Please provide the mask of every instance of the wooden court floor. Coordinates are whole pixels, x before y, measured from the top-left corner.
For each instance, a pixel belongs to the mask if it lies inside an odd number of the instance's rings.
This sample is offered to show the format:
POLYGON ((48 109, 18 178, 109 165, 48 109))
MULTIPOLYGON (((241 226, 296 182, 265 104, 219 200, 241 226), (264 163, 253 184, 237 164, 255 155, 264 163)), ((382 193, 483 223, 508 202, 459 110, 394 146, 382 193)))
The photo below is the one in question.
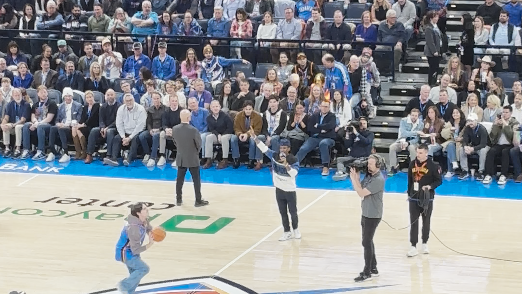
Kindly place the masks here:
MULTIPOLYGON (((363 269, 360 222, 360 199, 352 192, 317 190, 299 190, 298 195, 302 239, 285 242, 276 241, 282 232, 273 188, 204 184, 203 197, 210 201, 210 207, 194 208, 192 184, 185 185, 184 206, 170 207, 174 200, 174 182, 126 180, 106 178, 0 173, 1 200, 0 209, 0 294, 22 289, 28 294, 84 294, 111 288, 127 274, 125 266, 114 260, 115 245, 128 211, 126 204, 138 201, 151 202, 152 225, 166 224, 170 231, 165 241, 156 244, 142 256, 152 269, 142 282, 149 282, 210 275, 218 275, 261 293, 287 292, 328 289, 375 286, 386 286, 360 291, 366 293, 520 293, 522 286, 522 264, 497 261, 460 255, 446 249, 432 236, 429 242, 431 254, 407 258, 409 230, 395 231, 381 222, 376 234, 375 243, 380 277, 361 284, 353 284, 353 278, 363 269)), ((522 260, 522 213, 522 202, 458 197, 441 197, 435 200, 431 229, 449 246, 465 253, 509 259, 522 260)), ((408 226, 408 210, 405 195, 387 194, 385 198, 385 220, 395 227, 408 226)))

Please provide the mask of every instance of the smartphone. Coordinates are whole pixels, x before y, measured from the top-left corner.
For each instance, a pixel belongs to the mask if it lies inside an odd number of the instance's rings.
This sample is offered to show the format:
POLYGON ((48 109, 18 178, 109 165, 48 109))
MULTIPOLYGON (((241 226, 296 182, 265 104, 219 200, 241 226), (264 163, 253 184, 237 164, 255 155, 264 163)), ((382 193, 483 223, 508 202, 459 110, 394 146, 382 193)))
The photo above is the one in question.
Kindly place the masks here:
POLYGON ((497 119, 501 119, 501 114, 498 114, 497 117, 497 119))

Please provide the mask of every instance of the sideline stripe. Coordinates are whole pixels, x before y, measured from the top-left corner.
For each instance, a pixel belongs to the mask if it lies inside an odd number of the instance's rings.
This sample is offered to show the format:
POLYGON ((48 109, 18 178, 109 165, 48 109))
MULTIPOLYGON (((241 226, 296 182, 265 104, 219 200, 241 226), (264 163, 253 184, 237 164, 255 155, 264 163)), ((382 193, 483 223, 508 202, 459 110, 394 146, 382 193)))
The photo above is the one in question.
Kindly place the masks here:
POLYGON ((41 174, 37 174, 32 177, 22 182, 17 185, 19 187, 30 181, 35 178, 39 176, 41 174))
MULTIPOLYGON (((240 259, 258 246, 269 238, 278 231, 282 229, 282 224, 275 229, 252 246, 245 251, 214 274, 214 276, 217 276, 227 269, 235 263, 240 259)), ((324 197, 329 193, 332 191, 326 191, 302 209, 302 210, 298 211, 298 215, 299 215, 305 211, 324 197)))

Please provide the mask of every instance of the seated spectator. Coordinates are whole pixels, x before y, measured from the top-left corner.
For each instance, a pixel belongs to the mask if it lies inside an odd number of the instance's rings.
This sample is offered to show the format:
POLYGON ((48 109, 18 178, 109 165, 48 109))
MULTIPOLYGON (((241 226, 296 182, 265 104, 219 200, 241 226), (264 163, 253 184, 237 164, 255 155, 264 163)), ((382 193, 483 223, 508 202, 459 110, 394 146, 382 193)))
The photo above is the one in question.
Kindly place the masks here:
POLYGON ((301 101, 301 99, 298 99, 297 94, 297 89, 293 86, 289 86, 287 92, 286 98, 282 99, 279 103, 281 110, 282 108, 285 112, 290 114, 295 111, 295 108, 297 104, 297 101, 301 101))
MULTIPOLYGON (((158 157, 158 151, 160 143, 160 136, 163 120, 163 116, 167 107, 161 103, 162 98, 160 92, 152 92, 152 105, 147 110, 147 114, 146 129, 139 134, 139 140, 143 149, 144 155, 143 162, 148 167, 153 167, 156 165, 156 161, 158 157)), ((165 165, 165 159, 164 154, 160 153, 159 156, 163 164, 157 164, 160 166, 165 165)))
MULTIPOLYGON (((175 95, 171 95, 169 102, 169 107, 165 111, 163 115, 162 122, 162 130, 160 133, 160 148, 159 152, 164 154, 166 150, 166 141, 169 140, 173 142, 173 137, 172 139, 173 132, 172 128, 181 123, 180 113, 183 108, 179 106, 178 101, 178 97, 175 95)), ((172 167, 176 167, 176 161, 174 160, 172 167)), ((158 166, 160 166, 160 161, 158 161, 158 166)))
POLYGON ((442 89, 439 93, 439 101, 436 105, 437 109, 438 109, 442 119, 446 122, 450 121, 452 117, 454 109, 458 109, 456 105, 448 100, 448 94, 447 90, 442 89))
POLYGON ((521 122, 522 120, 522 94, 519 94, 515 96, 514 102, 511 106, 513 110, 512 113, 512 117, 513 117, 518 121, 516 122, 521 122))
POLYGON ((183 85, 179 86, 177 80, 176 82, 172 81, 167 81, 165 84, 165 94, 162 99, 163 104, 168 107, 169 107, 170 103, 170 97, 176 95, 178 98, 178 103, 182 108, 186 108, 186 98, 183 89, 183 85))
POLYGON ((311 116, 308 121, 308 132, 310 136, 300 148, 296 155, 300 163, 310 152, 318 147, 323 167, 321 175, 326 176, 329 174, 330 150, 335 144, 336 133, 335 132, 336 118, 334 114, 330 112, 330 102, 324 100, 321 104, 321 111, 311 116))
POLYGON ((507 93, 507 98, 505 99, 504 100, 503 106, 507 105, 511 105, 513 104, 515 99, 514 99, 516 95, 522 94, 522 82, 520 81, 515 81, 512 86, 512 92, 507 93))
POLYGON ((276 70, 274 69, 269 69, 266 74, 263 84, 261 84, 260 88, 262 89, 265 84, 271 84, 272 86, 272 94, 279 96, 283 87, 283 84, 279 81, 276 70))
POLYGON ((116 96, 114 90, 110 89, 105 92, 105 103, 102 104, 99 111, 99 126, 91 129, 88 136, 86 158, 84 162, 86 164, 92 163, 96 145, 100 137, 107 143, 107 153, 108 155, 112 154, 113 144, 113 139, 117 133, 116 126, 116 117, 118 109, 122 104, 116 101, 116 96))
MULTIPOLYGON (((182 18, 185 14, 186 12, 190 12, 191 16, 195 16, 197 12, 198 8, 198 0, 175 0, 167 7, 167 11, 172 15, 175 15, 175 17, 182 18)), ((216 6, 220 3, 216 2, 215 4, 216 6)))
POLYGON ((249 87, 250 85, 249 81, 245 79, 241 79, 240 81, 239 79, 239 84, 240 92, 239 92, 235 94, 230 102, 230 107, 228 108, 232 111, 241 111, 242 109, 242 105, 244 105, 245 101, 251 101, 253 106, 255 102, 255 94, 249 91, 249 87))
POLYGON ((143 49, 141 43, 135 42, 133 46, 134 55, 126 59, 125 64, 123 68, 122 76, 125 78, 133 79, 139 76, 139 72, 142 67, 145 67, 150 70, 151 66, 151 62, 150 58, 146 55, 142 53, 143 49))
POLYGON ((441 145, 444 141, 440 134, 440 133, 445 123, 435 105, 428 108, 427 115, 424 119, 424 126, 422 130, 418 134, 420 138, 418 143, 428 145, 428 155, 433 157, 433 154, 443 149, 441 145))
POLYGON ((90 76, 90 65, 95 61, 99 61, 99 60, 98 56, 94 55, 93 52, 93 47, 91 43, 89 42, 85 42, 83 46, 85 54, 84 56, 80 57, 79 61, 78 62, 78 69, 85 78, 89 78, 90 76))
POLYGON ((472 94, 469 94, 465 104, 461 108, 465 117, 469 117, 469 114, 474 113, 477 115, 478 121, 482 121, 483 117, 483 110, 478 104, 478 96, 474 93, 470 93, 472 94))
POLYGON ((40 66, 43 69, 36 72, 33 77, 33 81, 31 87, 35 89, 39 88, 41 85, 45 86, 45 94, 47 94, 47 88, 53 89, 57 81, 58 75, 56 71, 50 69, 50 63, 49 59, 45 58, 41 60, 40 66))
MULTIPOLYGON (((406 32, 404 27, 402 23, 396 21, 396 12, 393 10, 388 10, 386 13, 386 21, 384 21, 379 24, 377 42, 382 43, 388 43, 395 44, 393 48, 394 50, 394 59, 395 71, 398 71, 401 58, 403 50, 407 46, 406 41, 406 32)), ((387 1, 383 0, 381 2, 388 3, 387 1)))
MULTIPOLYGON (((298 74, 291 74, 288 79, 288 83, 285 85, 281 91, 279 96, 282 97, 286 98, 290 87, 294 87, 296 90, 296 99, 300 100, 304 100, 309 94, 308 90, 307 88, 302 86, 298 74)), ((287 111, 289 110, 284 110, 287 111)))
MULTIPOLYGON (((61 14, 57 10, 57 6, 55 2, 51 0, 51 1, 47 2, 46 6, 46 10, 36 18, 36 22, 35 25, 36 29, 41 31, 45 30, 56 31, 60 31, 62 27, 64 20, 61 14)), ((56 36, 51 34, 49 38, 56 36)))
POLYGON ((23 99, 20 89, 14 88, 12 95, 12 100, 8 103, 4 100, 2 100, 1 106, 4 113, 0 126, 3 134, 3 143, 5 147, 3 154, 4 158, 12 157, 17 158, 21 155, 22 137, 22 130, 25 123, 31 119, 31 107, 29 103, 23 99), (13 152, 10 140, 12 135, 15 135, 15 147, 13 152))
POLYGON ((298 74, 300 79, 300 84, 305 87, 309 87, 317 74, 320 73, 319 69, 315 63, 308 60, 305 54, 301 52, 297 56, 297 64, 293 68, 292 73, 298 74))
MULTIPOLYGON (((18 29, 21 30, 26 30, 30 31, 35 30, 35 24, 37 16, 37 15, 32 4, 28 3, 25 3, 21 12, 20 10, 19 12, 21 15, 19 20, 19 24, 18 29)), ((26 39, 30 36, 30 34, 26 32, 19 32, 19 37, 26 39)))
POLYGON ((7 50, 7 54, 5 58, 7 69, 12 72, 16 70, 17 69, 17 65, 21 62, 28 63, 28 59, 25 55, 21 53, 18 44, 14 41, 10 41, 8 44, 7 50))
MULTIPOLYGON (((41 66, 41 61, 43 58, 47 58, 49 60, 53 59, 52 58, 52 48, 47 44, 43 44, 42 47, 42 53, 33 58, 31 64, 31 72, 34 73, 37 71, 42 69, 41 66)), ((0 58, 0 72, 4 72, 7 68, 2 69, 2 58, 0 58)), ((56 64, 54 64, 54 68, 56 68, 56 64)))
POLYGON ((417 17, 416 7, 414 3, 408 0, 397 0, 397 2, 392 5, 392 9, 396 12, 397 21, 403 24, 406 32, 406 40, 408 41, 410 40, 414 30, 413 26, 417 17))
MULTIPOLYGON (((231 21, 223 16, 223 8, 220 6, 215 6, 214 9, 214 16, 208 21, 207 30, 207 37, 212 37, 227 38, 230 36, 231 26, 231 21)), ((210 40, 210 45, 215 46, 221 43, 226 43, 226 41, 210 40)))
MULTIPOLYGON (((103 55, 102 53, 98 58, 98 61, 101 66, 104 77, 109 80, 113 80, 120 77, 122 74, 123 58, 120 52, 114 52, 112 49, 112 45, 109 39, 107 38, 102 40, 103 55)), ((123 75, 126 76, 127 74, 123 75)), ((134 71, 131 72, 134 73, 134 71)))
POLYGON ((91 65, 90 73, 90 77, 85 80, 84 88, 86 92, 87 90, 100 92, 104 94, 108 90, 110 86, 108 81, 102 74, 101 67, 99 63, 94 61, 91 65))
POLYGON ((495 77, 497 78, 493 78, 489 84, 489 90, 486 96, 492 95, 496 95, 500 100, 501 106, 505 104, 506 98, 505 89, 501 78, 495 77))
POLYGON ((182 78, 186 80, 189 84, 190 83, 201 76, 202 69, 201 66, 201 62, 198 61, 197 58, 195 51, 191 48, 187 49, 186 58, 181 64, 181 72, 182 78))
POLYGON ((269 0, 247 0, 245 4, 245 10, 250 18, 255 20, 258 21, 262 20, 265 15, 266 17, 266 13, 270 13, 270 18, 272 18, 273 11, 269 0))
POLYGON ((387 16, 388 11, 392 10, 392 6, 391 3, 385 0, 375 0, 372 5, 371 8, 371 18, 373 23, 377 25, 378 25, 385 20, 388 19, 388 14, 387 16))
POLYGON ((269 100, 270 96, 272 96, 274 92, 273 90, 274 88, 273 84, 269 83, 265 83, 261 85, 262 92, 261 90, 261 95, 255 98, 255 103, 254 110, 262 114, 263 113, 268 109, 269 100))
POLYGON ((452 56, 448 61, 446 66, 443 71, 443 74, 447 74, 450 76, 450 80, 449 87, 455 90, 457 95, 466 89, 468 81, 468 74, 462 67, 461 59, 457 56, 452 56))
MULTIPOLYGON (((258 29, 256 37, 257 40, 270 39, 274 39, 276 38, 276 34, 277 26, 273 21, 273 17, 271 13, 266 11, 263 15, 263 20, 259 26, 258 25, 258 29)), ((262 47, 266 48, 271 46, 272 42, 269 42, 261 41, 255 46, 260 45, 258 46, 262 47)), ((267 1, 265 0, 252 0, 252 2, 259 1, 267 1)))
POLYGON ((416 108, 412 108, 408 116, 401 119, 399 129, 398 138, 395 143, 391 144, 389 148, 389 153, 390 169, 389 176, 395 175, 398 171, 397 156, 397 152, 408 149, 410 161, 415 160, 416 156, 416 149, 418 145, 418 135, 422 130, 424 126, 421 117, 421 112, 416 108))
POLYGON ((20 62, 17 67, 18 69, 18 74, 15 78, 14 76, 13 86, 16 88, 22 88, 26 89, 30 88, 33 81, 33 76, 28 70, 28 66, 25 62, 20 62))
POLYGON ((127 156, 123 160, 123 164, 128 167, 136 157, 139 144, 139 134, 146 128, 147 113, 144 108, 144 107, 139 104, 135 103, 134 96, 127 94, 124 97, 124 105, 119 107, 116 116, 116 127, 117 133, 112 141, 112 152, 107 154, 107 156, 102 163, 112 166, 120 166, 117 160, 122 146, 129 146, 130 150, 127 156))
MULTIPOLYGON (((301 21, 295 18, 294 17, 294 9, 289 7, 285 9, 285 18, 279 21, 276 31, 276 39, 283 41, 277 42, 272 43, 272 47, 276 47, 271 50, 272 60, 275 64, 279 59, 279 54, 282 48, 294 48, 298 47, 298 43, 292 42, 284 42, 287 40, 300 40, 301 37, 302 27, 301 21)), ((296 59, 292 58, 294 60, 296 59)))
POLYGON ((489 89, 489 86, 494 77, 493 73, 493 69, 496 64, 493 60, 492 62, 491 56, 485 56, 482 58, 478 58, 478 62, 481 64, 480 67, 473 70, 471 76, 470 80, 474 81, 476 85, 476 89, 480 92, 480 105, 484 105, 486 101, 486 95, 489 89))
POLYGON ((117 8, 122 8, 123 4, 122 5, 122 0, 103 0, 101 1, 102 5, 102 8, 103 10, 108 16, 113 17, 116 13, 117 8))
POLYGON ((78 62, 79 58, 74 54, 72 48, 68 46, 66 41, 64 40, 58 40, 57 44, 58 46, 58 52, 53 55, 52 58, 52 62, 55 66, 56 70, 60 76, 61 75, 65 72, 65 66, 66 62, 70 61, 74 63, 75 67, 78 62))
POLYGON ((139 71, 139 76, 135 83, 134 88, 140 96, 143 96, 147 91, 147 87, 146 82, 148 81, 152 81, 155 89, 153 76, 151 70, 146 67, 141 67, 139 71))
POLYGON ((296 3, 295 10, 295 16, 300 19, 306 22, 312 17, 313 13, 313 8, 317 8, 316 6, 316 2, 313 0, 300 0, 296 3))
POLYGON ((132 88, 131 87, 130 82, 126 80, 122 80, 120 83, 120 87, 123 93, 121 93, 117 98, 116 96, 116 101, 117 101, 121 104, 123 104, 123 98, 124 94, 129 94, 133 95, 134 98, 136 103, 140 103, 141 99, 141 95, 138 93, 136 89, 132 88))
MULTIPOLYGON (((146 110, 153 106, 153 93, 156 92, 155 84, 153 80, 146 80, 144 83, 146 90, 146 91, 142 96, 140 99, 140 105, 142 105, 146 110)), ((160 101, 163 99, 162 94, 158 92, 160 96, 160 101)))
MULTIPOLYGON (((469 95, 474 94, 475 94, 478 100, 479 106, 482 107, 480 103, 480 99, 477 97, 480 97, 480 92, 476 90, 474 81, 470 80, 471 81, 468 81, 466 90, 459 93, 457 97, 457 102, 456 106, 460 108, 464 106, 466 102, 469 95)), ((481 121, 483 120, 478 120, 481 121)))
POLYGON ((446 140, 442 145, 443 149, 447 151, 447 163, 448 169, 444 177, 447 178, 452 178, 455 174, 454 170, 458 169, 459 154, 457 153, 462 147, 462 138, 464 129, 466 125, 466 122, 464 114, 460 109, 456 108, 452 112, 452 116, 450 120, 446 122, 441 132, 441 136, 446 140))
POLYGON ((285 136, 290 140, 292 154, 297 154, 297 153, 305 141, 308 139, 307 126, 309 115, 305 111, 305 106, 303 101, 296 101, 295 112, 291 112, 289 117, 286 130, 287 132, 285 136))
POLYGON ((494 0, 486 0, 484 4, 481 5, 477 8, 475 16, 478 17, 478 16, 482 17, 484 24, 488 30, 492 24, 498 22, 499 20, 502 9, 494 0))
POLYGON ((487 97, 487 101, 486 106, 483 113, 483 122, 487 122, 494 123, 496 119, 502 115, 502 105, 501 105, 499 97, 493 94, 487 97))
POLYGON ((294 69, 294 65, 290 63, 289 62, 288 54, 283 51, 279 53, 279 59, 277 63, 276 64, 275 69, 277 73, 278 78, 281 83, 285 83, 288 82, 289 77, 292 73, 294 69))
MULTIPOLYGON (((204 155, 206 159, 203 169, 207 169, 211 167, 213 163, 214 151, 214 144, 221 144, 222 155, 222 159, 217 165, 216 169, 225 169, 228 165, 228 159, 230 150, 231 140, 234 135, 234 128, 233 123, 229 115, 222 111, 221 110, 221 106, 218 100, 213 100, 210 105, 211 112, 207 117, 207 123, 209 135, 206 138, 204 155)), ((236 169, 240 166, 239 159, 239 149, 237 145, 232 145, 232 156, 234 164, 234 168, 236 169)))
MULTIPOLYGON (((491 30, 489 36, 489 45, 494 46, 514 46, 518 33, 513 24, 508 23, 509 19, 509 13, 505 11, 501 11, 499 18, 499 22, 492 25, 491 30)), ((506 69, 508 68, 508 63, 507 65, 508 58, 511 53, 511 48, 488 48, 486 51, 487 54, 501 54, 503 62, 503 68, 506 69)))
POLYGON ((205 90, 205 85, 202 79, 198 79, 194 81, 195 90, 190 92, 187 98, 191 98, 192 97, 196 98, 196 99, 198 103, 198 107, 203 107, 201 108, 209 109, 210 103, 213 100, 212 95, 209 91, 205 90))
POLYGON ((349 126, 346 129, 345 137, 343 137, 344 147, 349 151, 347 157, 337 157, 337 170, 333 178, 335 180, 345 180, 349 173, 346 169, 345 165, 348 165, 359 159, 367 159, 371 154, 373 145, 374 133, 368 130, 368 120, 364 117, 359 117, 359 127, 349 126))
MULTIPOLYGON (((0 93, 2 94, 3 100, 5 100, 6 103, 9 103, 11 101, 12 95, 14 88, 15 87, 11 86, 11 80, 8 79, 10 78, 4 78, 1 78, 1 82, 0 93)), ((5 112, 5 108, 1 108, 3 109, 0 109, 1 112, 5 112)), ((3 113, 0 117, 1 120, 3 116, 3 113)))
POLYGON ((283 133, 287 127, 287 123, 288 117, 287 113, 280 108, 279 104, 278 97, 274 95, 271 95, 268 100, 268 109, 262 114, 263 122, 263 126, 261 134, 264 135, 266 141, 264 142, 266 146, 276 152, 279 150, 279 142, 283 133))
MULTIPOLYGON (((211 19, 214 15, 217 0, 200 0, 199 3, 198 15, 199 19, 211 19)), ((221 6, 221 11, 223 11, 222 7, 221 6)))
MULTIPOLYGON (((253 29, 251 21, 247 18, 247 14, 243 8, 238 8, 236 11, 236 17, 232 21, 230 32, 230 37, 237 39, 248 39, 252 38, 252 33, 253 29)), ((241 51, 241 47, 245 47, 251 44, 250 42, 244 41, 231 41, 230 44, 231 49, 230 54, 235 57, 241 59, 242 57, 241 51)))
POLYGON ((245 60, 241 59, 228 59, 218 56, 214 56, 212 46, 208 45, 204 47, 203 52, 205 59, 201 62, 202 68, 201 77, 205 83, 205 85, 208 90, 213 89, 225 78, 225 73, 223 69, 234 64, 240 64, 238 63, 248 64, 249 62, 245 60))
POLYGON ((198 22, 193 18, 191 13, 190 12, 186 12, 182 21, 179 23, 178 28, 178 34, 181 36, 199 36, 203 34, 202 29, 198 22))
MULTIPOLYGON (((189 97, 187 100, 188 109, 191 113, 191 117, 190 124, 199 131, 201 138, 202 146, 205 146, 206 138, 209 134, 208 130, 207 119, 209 112, 207 108, 200 107, 198 104, 198 99, 195 97, 189 97)), ((201 150, 202 154, 202 158, 205 158, 205 152, 204 148, 201 150)))
MULTIPOLYGON (((117 8, 113 17, 109 23, 107 30, 108 33, 120 33, 127 34, 131 33, 132 29, 131 17, 128 16, 125 11, 121 8, 117 8)), ((126 41, 131 39, 127 37, 119 37, 121 38, 116 38, 121 41, 126 41)), ((112 0, 108 0, 106 1, 110 1, 112 0)))
MULTIPOLYGON (((132 33, 142 35, 152 35, 157 33, 158 21, 158 17, 157 13, 152 11, 152 5, 150 1, 143 1, 142 6, 142 11, 139 11, 134 14, 131 20, 133 27, 132 33)), ((145 39, 141 35, 138 39, 145 39)))
POLYGON ((88 20, 87 16, 81 14, 81 6, 75 3, 72 9, 72 13, 66 16, 62 25, 62 31, 66 33, 65 38, 66 40, 73 39, 77 40, 82 38, 86 35, 74 35, 75 32, 84 32, 88 31, 88 20))
POLYGON ((246 2, 245 0, 217 0, 219 1, 215 4, 218 4, 224 8, 224 13, 225 17, 231 20, 235 18, 237 9, 246 7, 245 6, 246 2))
POLYGON ((521 161, 522 145, 520 141, 514 139, 514 146, 510 151, 510 156, 513 166, 514 171, 513 174, 514 179, 515 183, 521 183, 522 181, 522 168, 521 161))
MULTIPOLYGON (((320 111, 320 106, 321 102, 325 100, 324 95, 320 86, 321 85, 313 84, 311 87, 311 89, 309 97, 304 100, 305 109, 305 113, 310 116, 320 111)), ((343 109, 341 112, 343 116, 346 114, 343 109)), ((351 118, 351 107, 350 109, 350 120, 351 118)), ((346 101, 346 106, 350 104, 346 101)), ((331 111, 337 114, 336 112, 331 109, 331 111)), ((343 103, 342 107, 344 107, 344 101, 341 103, 343 103)), ((340 92, 340 93, 342 97, 342 93, 340 92)), ((333 107, 333 102, 331 106, 333 107)))
POLYGON ((256 95, 258 94, 260 88, 255 81, 246 78, 245 74, 241 71, 236 71, 236 79, 232 85, 232 91, 234 94, 240 92, 239 81, 242 80, 247 80, 249 83, 249 88, 248 90, 256 95))
POLYGON ((249 157, 248 155, 249 163, 248 168, 257 171, 262 168, 262 160, 263 156, 261 151, 257 147, 253 139, 250 137, 249 132, 251 128, 259 140, 265 140, 266 138, 261 134, 263 125, 263 120, 260 114, 259 114, 253 110, 253 105, 252 101, 248 100, 244 102, 241 112, 238 112, 234 119, 234 130, 235 136, 232 136, 231 140, 232 150, 235 148, 239 149, 239 144, 249 144, 249 157))
POLYGON ((84 93, 84 87, 85 79, 81 72, 75 70, 74 62, 68 61, 65 67, 65 73, 57 78, 57 82, 55 86, 55 89, 63 93, 63 89, 67 87, 72 88, 72 90, 76 90, 84 93))
POLYGON ((101 4, 97 3, 93 5, 93 11, 94 11, 93 15, 89 17, 88 22, 88 30, 89 32, 98 33, 104 33, 108 32, 108 29, 111 18, 105 14, 104 13, 103 9, 101 4))
POLYGON ((462 172, 459 176, 459 180, 467 179, 470 176, 468 164, 468 156, 474 154, 479 154, 479 168, 475 175, 475 179, 481 181, 484 179, 484 175, 486 156, 490 148, 488 145, 489 139, 487 130, 483 125, 479 123, 478 118, 475 113, 470 113, 467 119, 466 126, 462 134, 461 148, 457 151, 459 152, 460 164, 462 172))
POLYGON ((372 99, 370 99, 369 90, 371 86, 368 82, 367 77, 366 68, 360 67, 359 58, 357 55, 352 55, 349 60, 348 69, 349 79, 351 86, 352 92, 352 96, 350 100, 351 109, 352 108, 356 107, 359 102, 363 99, 365 99, 369 105, 369 119, 376 117, 372 99))
MULTIPOLYGON (((161 12, 157 14, 162 16, 158 19, 157 34, 163 36, 168 37, 172 37, 178 35, 179 35, 178 28, 178 27, 174 19, 172 19, 170 14, 167 11, 161 12)), ((161 38, 164 39, 166 38, 161 38)))
POLYGON ((232 85, 230 80, 226 79, 224 79, 222 84, 221 91, 214 99, 219 101, 223 111, 228 114, 229 112, 229 108, 233 100, 234 93, 232 91, 232 85))
MULTIPOLYGON (((369 11, 364 11, 361 16, 361 23, 356 26, 354 39, 358 42, 377 42, 378 34, 378 27, 372 23, 371 15, 369 11)), ((350 29, 341 19, 341 21, 346 27, 346 29, 350 29)), ((350 31, 350 40, 354 38, 351 35, 351 30, 350 31)), ((335 22, 335 15, 334 20, 335 22)))
POLYGON ((52 162, 55 160, 55 156, 60 154, 56 149, 55 145, 56 141, 56 136, 58 135, 61 143, 61 147, 64 153, 59 160, 60 163, 66 163, 70 161, 70 157, 68 153, 68 138, 72 138, 72 126, 77 125, 81 118, 83 105, 73 100, 73 90, 67 87, 63 89, 62 97, 64 102, 59 106, 55 122, 55 125, 51 126, 49 133, 49 152, 46 159, 46 162, 52 162))
POLYGON ((346 130, 349 124, 352 119, 352 109, 349 103, 346 99, 341 91, 335 90, 333 93, 333 98, 330 104, 330 112, 334 113, 336 117, 336 124, 335 131, 337 134, 339 139, 343 140, 345 138, 346 130))
POLYGON ((167 54, 167 42, 159 42, 158 47, 159 55, 155 57, 152 61, 152 73, 155 79, 159 79, 165 81, 169 80, 173 80, 177 73, 176 70, 177 68, 175 59, 171 56, 167 54))
POLYGON ((1 78, 5 77, 10 79, 12 81, 14 80, 14 76, 12 72, 11 71, 7 69, 7 64, 5 59, 4 58, 0 58, 0 78, 1 78))
POLYGON ((441 90, 446 90, 448 94, 449 101, 456 105, 457 101, 457 95, 454 89, 450 87, 449 87, 451 79, 449 74, 443 74, 440 80, 440 85, 432 88, 429 94, 429 100, 436 104, 439 102, 439 94, 441 90))
POLYGON ((511 0, 511 1, 505 4, 502 8, 504 10, 509 13, 510 16, 509 23, 517 27, 521 27, 522 13, 522 5, 517 1, 519 0, 511 0))
POLYGON ((497 184, 502 185, 506 184, 510 160, 510 149, 513 147, 514 129, 519 127, 519 123, 512 115, 512 106, 504 106, 501 117, 497 117, 494 122, 489 135, 491 146, 486 156, 485 169, 483 184, 490 184, 497 173, 497 165, 495 162, 497 156, 501 155, 502 160, 501 165, 501 173, 497 184))
POLYGON ((100 103, 95 103, 94 95, 92 91, 86 91, 85 94, 85 105, 84 105, 80 120, 76 125, 72 124, 72 136, 75 148, 75 159, 80 160, 78 159, 85 160, 87 157, 87 142, 86 138, 88 138, 92 130, 99 127, 100 119, 100 103))
MULTIPOLYGON (((489 34, 489 30, 490 26, 486 27, 484 24, 484 19, 480 16, 475 16, 474 21, 474 39, 475 45, 486 45, 488 44, 489 34)), ((481 54, 485 53, 485 49, 483 48, 474 48, 474 53, 477 54, 481 54)))
POLYGON ((350 100, 352 97, 352 87, 349 76, 348 69, 341 63, 335 60, 331 54, 325 54, 322 59, 322 62, 325 67, 325 80, 324 89, 332 91, 337 89, 342 91, 346 98, 350 100))
POLYGON ((26 159, 30 157, 31 143, 31 135, 37 135, 37 151, 32 160, 42 160, 46 158, 44 153, 46 140, 48 138, 51 127, 54 126, 58 109, 57 105, 55 102, 48 98, 47 88, 43 85, 39 85, 37 91, 39 101, 33 104, 31 111, 31 116, 30 121, 25 123, 22 130, 22 134, 23 152, 19 159, 26 159))

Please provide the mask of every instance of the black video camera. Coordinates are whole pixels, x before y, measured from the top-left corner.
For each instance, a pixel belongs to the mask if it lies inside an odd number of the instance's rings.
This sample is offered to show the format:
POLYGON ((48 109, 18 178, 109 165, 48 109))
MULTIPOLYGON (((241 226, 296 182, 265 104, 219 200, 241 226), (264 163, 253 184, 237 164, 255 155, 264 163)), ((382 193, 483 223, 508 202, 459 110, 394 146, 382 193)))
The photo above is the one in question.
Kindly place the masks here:
POLYGON ((366 158, 362 158, 364 159, 357 159, 348 164, 349 169, 353 168, 358 172, 368 173, 368 159, 366 158))
POLYGON ((360 129, 360 122, 358 121, 351 121, 346 127, 346 131, 349 133, 353 133, 353 130, 354 128, 358 130, 360 129))

